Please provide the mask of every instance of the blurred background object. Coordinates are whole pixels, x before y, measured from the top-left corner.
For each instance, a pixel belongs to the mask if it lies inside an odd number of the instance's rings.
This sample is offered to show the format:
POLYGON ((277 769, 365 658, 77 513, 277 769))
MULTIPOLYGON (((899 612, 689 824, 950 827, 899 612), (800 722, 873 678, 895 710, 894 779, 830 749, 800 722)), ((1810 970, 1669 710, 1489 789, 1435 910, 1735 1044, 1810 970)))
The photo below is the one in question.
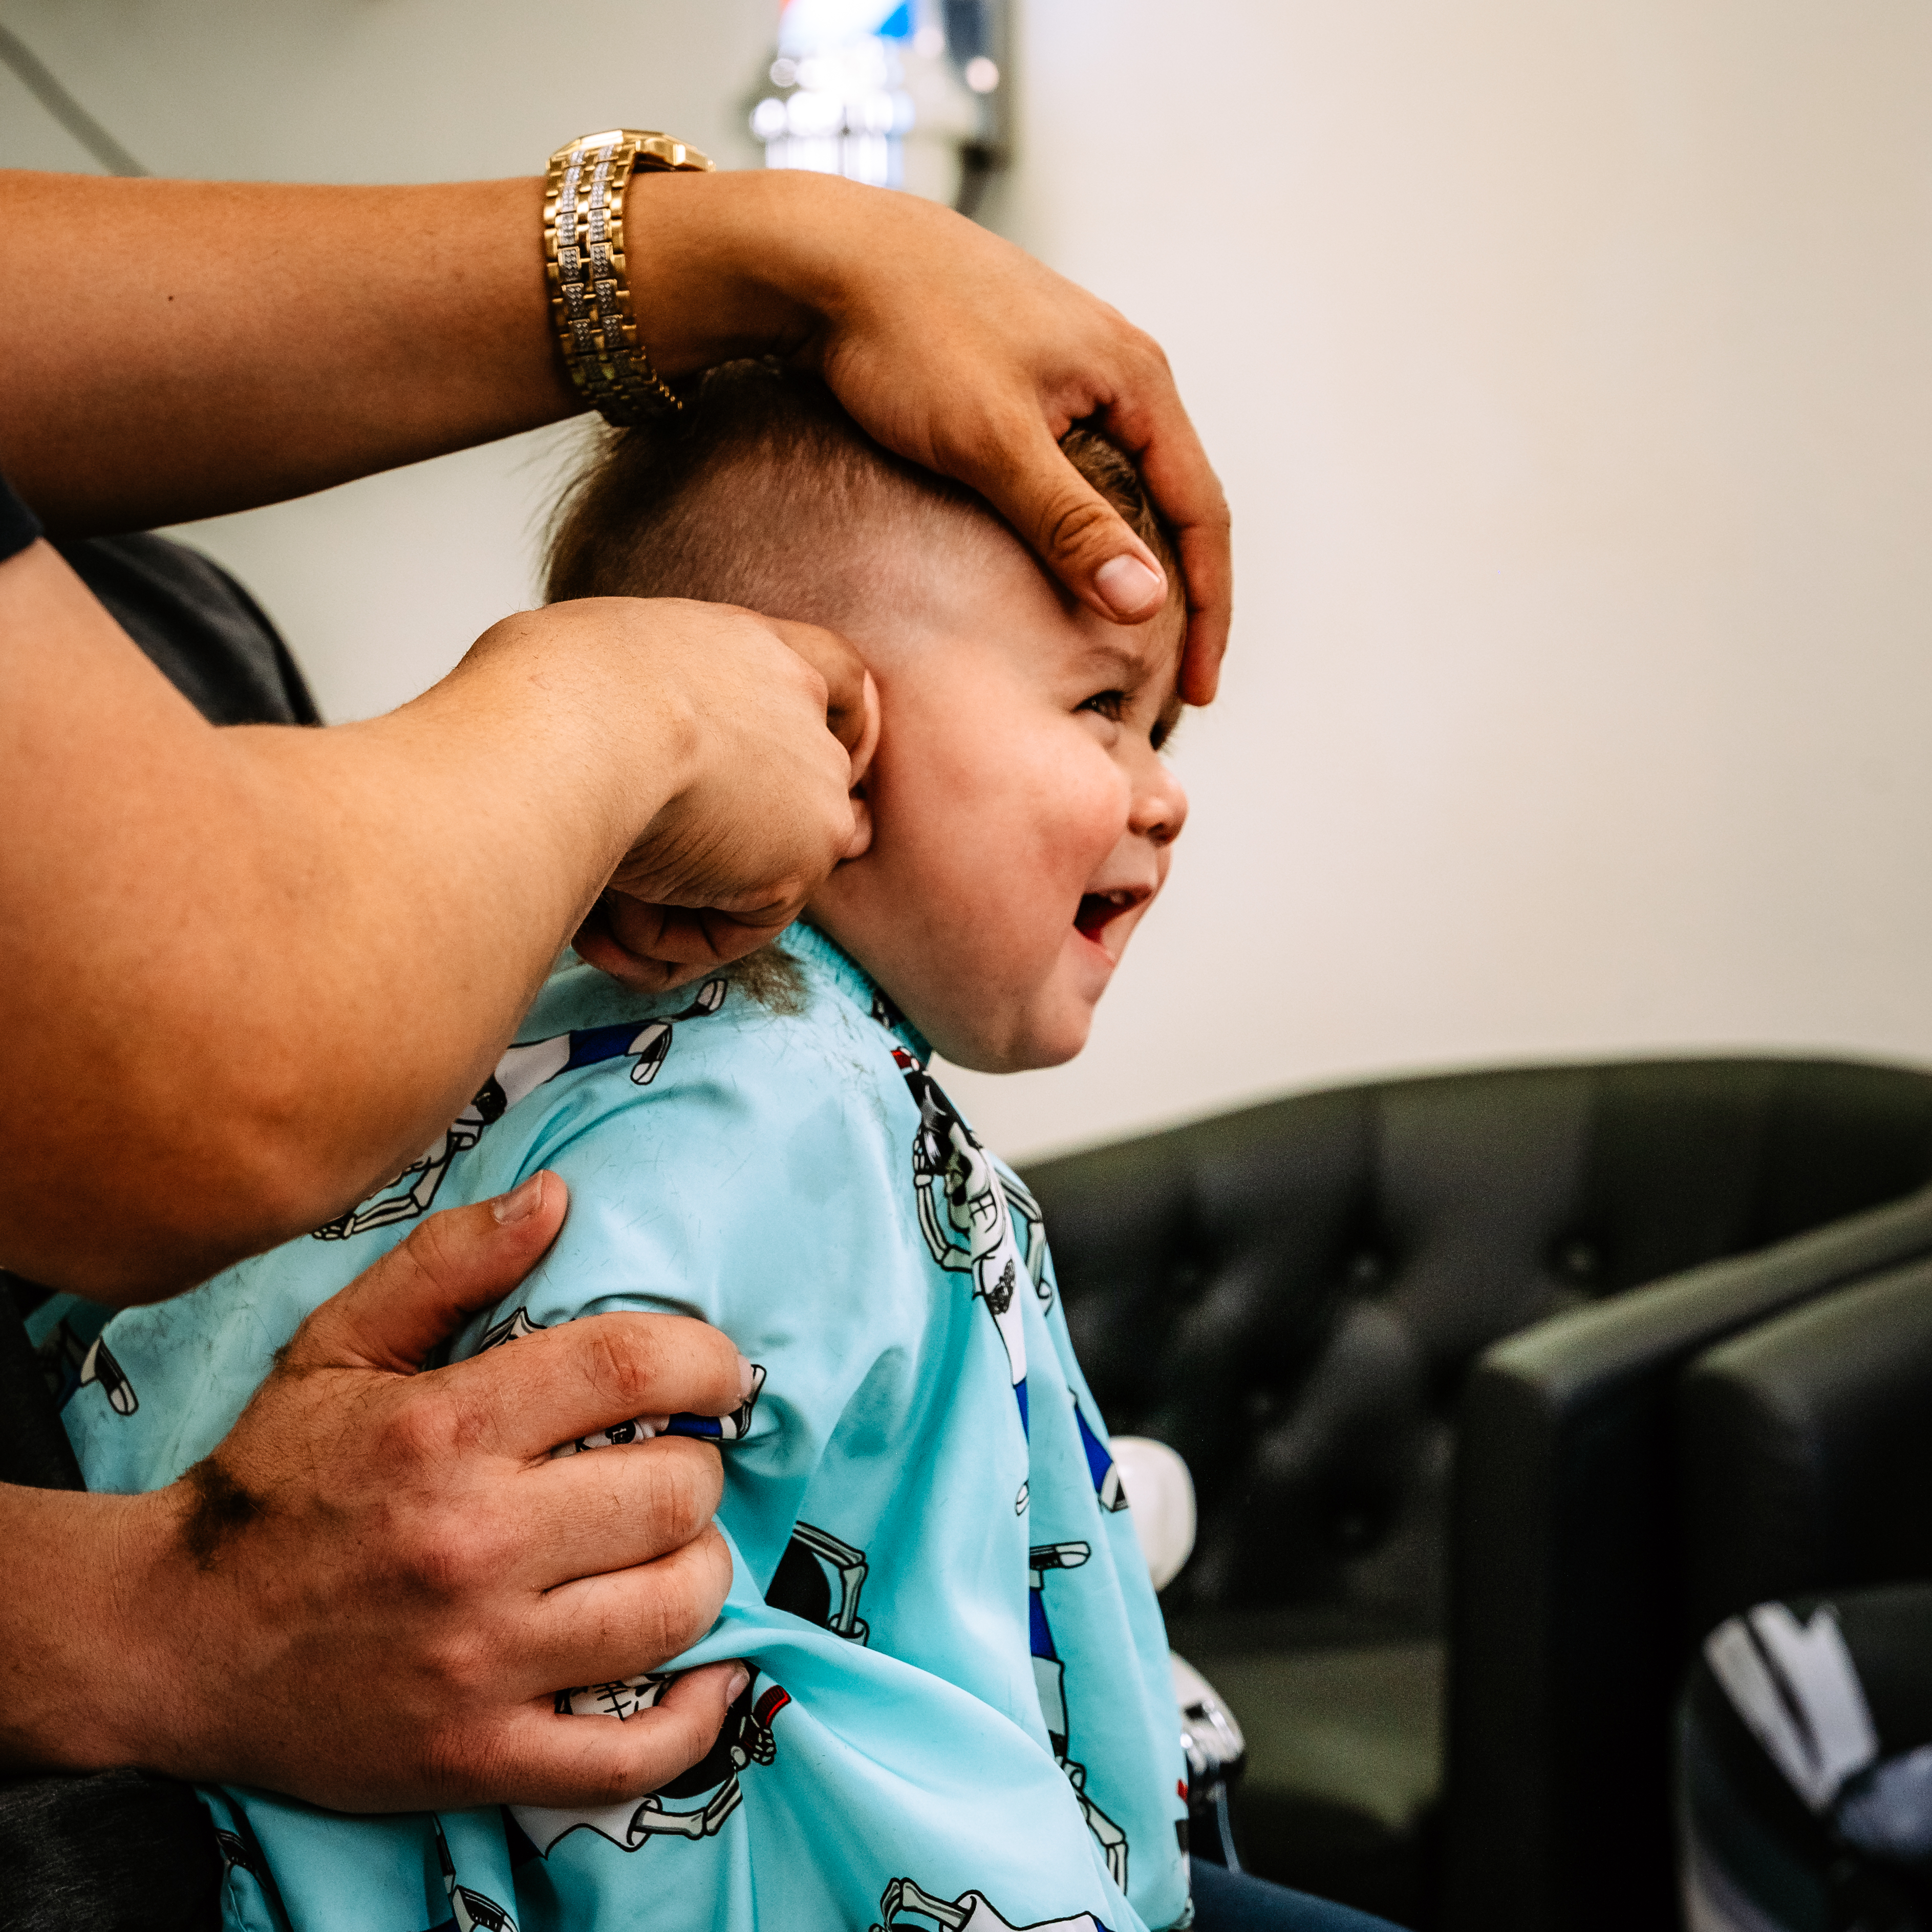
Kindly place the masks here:
MULTIPOLYGON (((1924 1257, 1932 1252, 1932 1074, 1905 1069, 1758 1058, 1496 1070, 1309 1093, 1027 1168, 1051 1234, 1068 1327, 1103 1415, 1184 1456, 1198 1502, 1199 1537, 1161 1595, 1171 1642, 1226 1703, 1245 1764, 1238 1780, 1193 1815, 1198 1852, 1432 1932, 1621 1932, 1672 1924, 1670 1710, 1702 1630, 1694 1604, 1738 1606, 1679 1546, 1684 1510, 1703 1506, 1697 1546, 1725 1566, 1710 1520, 1736 1510, 1738 1462, 1694 1442, 1687 1472, 1673 1428, 1672 1390, 1705 1349, 1837 1290, 1858 1365, 1883 1365, 1883 1401, 1869 1367, 1850 1396, 1814 1402, 1820 1425, 1784 1428, 1850 1462, 1808 1513, 1894 1525, 1864 1552, 1789 1535, 1792 1484, 1773 1454, 1751 1562, 1726 1575, 1860 1582, 1923 1576, 1926 1424, 1932 1411, 1924 1257), (1906 1261, 1920 1334, 1900 1318, 1897 1282, 1879 1311, 1852 1282, 1906 1261), (1862 1406, 1876 1426, 1841 1427, 1862 1406)), ((1813 1322, 1780 1358, 1822 1354, 1813 1322)), ((1121 1461, 1126 1493, 1139 1510, 1137 1465, 1121 1461)))
POLYGON ((770 167, 806 169, 909 191, 974 213, 992 170, 1006 161, 1005 0, 784 0, 776 56, 761 77, 748 123, 770 167))

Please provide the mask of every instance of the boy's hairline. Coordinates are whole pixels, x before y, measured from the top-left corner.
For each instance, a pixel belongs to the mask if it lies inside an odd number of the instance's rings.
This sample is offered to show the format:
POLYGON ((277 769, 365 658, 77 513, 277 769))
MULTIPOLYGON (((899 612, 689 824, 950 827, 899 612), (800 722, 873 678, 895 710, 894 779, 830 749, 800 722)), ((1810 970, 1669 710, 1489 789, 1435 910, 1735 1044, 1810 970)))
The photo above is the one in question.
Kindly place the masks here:
MULTIPOLYGON (((545 598, 605 594, 698 597, 836 628, 853 607, 855 571, 890 594, 905 595, 921 572, 907 569, 903 554, 940 542, 968 559, 973 547, 1010 542, 1059 596, 1070 596, 1019 531, 979 493, 882 447, 847 414, 823 382, 766 365, 740 362, 706 372, 692 394, 691 417, 667 428, 607 436, 558 505, 550 532, 545 598)), ((1187 600, 1175 542, 1162 523, 1131 458, 1098 430, 1078 424, 1061 440, 1072 466, 1150 549, 1166 571, 1169 612, 1185 622, 1187 600)))

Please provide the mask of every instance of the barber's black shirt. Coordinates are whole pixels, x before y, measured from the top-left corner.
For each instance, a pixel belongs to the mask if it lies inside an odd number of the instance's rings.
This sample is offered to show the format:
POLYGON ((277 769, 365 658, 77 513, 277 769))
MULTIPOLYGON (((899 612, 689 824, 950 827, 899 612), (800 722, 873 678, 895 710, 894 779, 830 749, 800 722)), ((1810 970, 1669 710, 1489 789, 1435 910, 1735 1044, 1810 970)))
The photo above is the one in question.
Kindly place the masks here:
MULTIPOLYGON (((148 534, 58 542, 54 547, 136 644, 212 723, 315 724, 320 716, 298 668, 271 622, 244 588, 212 561, 181 544, 148 534)), ((38 520, 0 477, 0 562, 22 550, 41 533, 38 520)))
POLYGON ((36 518, 9 486, 3 476, 0 476, 0 561, 4 561, 28 547, 40 533, 40 526, 36 518))

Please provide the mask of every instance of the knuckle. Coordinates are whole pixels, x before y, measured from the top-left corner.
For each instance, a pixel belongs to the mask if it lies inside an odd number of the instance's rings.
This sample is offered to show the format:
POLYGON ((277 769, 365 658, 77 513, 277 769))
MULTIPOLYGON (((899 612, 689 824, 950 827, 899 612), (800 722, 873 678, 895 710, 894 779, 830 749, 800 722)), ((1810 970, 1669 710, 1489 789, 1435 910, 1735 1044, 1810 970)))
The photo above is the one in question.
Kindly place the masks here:
POLYGON ((376 1432, 378 1454, 386 1464, 406 1472, 445 1461, 455 1444, 459 1430, 452 1406, 440 1390, 418 1384, 407 1388, 380 1423, 376 1432))
POLYGON ((1097 535, 1110 529, 1119 519, 1104 502, 1089 492, 1066 496, 1048 508, 1043 546, 1054 555, 1069 558, 1082 550, 1097 535))
POLYGON ((608 1398, 615 1406, 609 1420, 614 1423, 644 1412, 654 1376, 646 1346, 630 1328, 593 1318, 581 1325, 585 1372, 601 1398, 608 1398))
MULTIPOLYGON (((414 1592, 439 1603, 450 1603, 469 1595, 479 1571, 478 1538, 472 1527, 448 1516, 439 1516, 412 1524, 400 1553, 400 1569, 414 1592)), ((451 1637, 436 1647, 436 1654, 448 1658, 463 1652, 466 1640, 451 1637)))
POLYGON ((708 1525, 718 1499, 704 1467, 705 1460, 717 1460, 694 1444, 698 1454, 675 1454, 653 1458, 651 1504, 659 1536, 671 1546, 681 1547, 694 1540, 708 1525))
POLYGON ((687 1542, 708 1525, 723 1495, 723 1463, 718 1451, 710 1444, 683 1437, 662 1437, 656 1445, 667 1468, 675 1471, 680 1486, 680 1504, 694 1513, 687 1542))
POLYGON ((439 1286, 448 1280, 455 1258, 452 1251, 453 1232, 448 1210, 419 1221, 405 1239, 402 1249, 412 1267, 439 1286))
POLYGON ((466 1629, 451 1632, 428 1648, 424 1672, 435 1688, 439 1706, 451 1712, 447 1721, 464 1736, 474 1737, 474 1713, 485 1703, 493 1682, 499 1673, 500 1663, 495 1646, 480 1633, 466 1629), (464 1723, 464 1713, 470 1713, 470 1722, 464 1723))

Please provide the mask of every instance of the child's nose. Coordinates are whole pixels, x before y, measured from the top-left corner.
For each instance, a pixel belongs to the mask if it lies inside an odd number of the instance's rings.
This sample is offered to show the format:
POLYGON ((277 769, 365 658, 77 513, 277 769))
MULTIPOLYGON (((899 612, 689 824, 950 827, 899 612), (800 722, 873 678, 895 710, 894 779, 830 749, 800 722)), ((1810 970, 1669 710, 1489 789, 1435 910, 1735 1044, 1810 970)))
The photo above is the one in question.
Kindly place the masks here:
POLYGON ((1129 821, 1130 831, 1163 847, 1179 836, 1187 816, 1188 800, 1179 779, 1166 762, 1156 759, 1152 770, 1138 784, 1129 821))

